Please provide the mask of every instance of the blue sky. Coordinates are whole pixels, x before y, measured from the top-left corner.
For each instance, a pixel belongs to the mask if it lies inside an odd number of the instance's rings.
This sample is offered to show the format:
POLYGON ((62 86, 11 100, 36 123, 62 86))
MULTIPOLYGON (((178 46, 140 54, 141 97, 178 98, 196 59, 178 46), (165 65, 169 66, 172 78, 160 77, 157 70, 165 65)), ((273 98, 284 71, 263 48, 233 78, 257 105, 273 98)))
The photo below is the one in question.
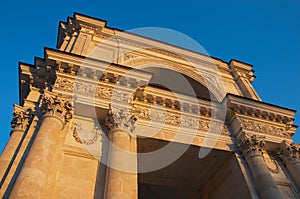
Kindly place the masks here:
MULTIPOLYGON (((53 0, 33 1, 17 0, 13 1, 3 1, 0 6, 1 26, 0 39, 1 43, 0 54, 2 71, 0 97, 1 101, 0 128, 0 152, 9 137, 12 107, 13 103, 18 103, 18 61, 33 63, 34 56, 43 57, 43 47, 55 48, 59 21, 65 21, 67 16, 71 16, 76 12, 103 19, 108 21, 108 26, 126 30, 143 27, 157 27, 168 28, 182 33, 192 38, 202 45, 211 56, 227 61, 234 58, 254 65, 255 74, 257 78, 254 82, 254 86, 263 101, 300 111, 300 88, 300 2, 296 0, 277 0, 263 1, 259 0, 245 1, 230 1, 215 0, 205 1, 193 0, 179 1, 175 0, 171 1, 154 0, 150 1, 111 1, 89 0, 53 0)), ((300 143, 300 130, 294 137, 295 142, 300 143)), ((296 114, 295 124, 300 124, 300 113, 296 114)))

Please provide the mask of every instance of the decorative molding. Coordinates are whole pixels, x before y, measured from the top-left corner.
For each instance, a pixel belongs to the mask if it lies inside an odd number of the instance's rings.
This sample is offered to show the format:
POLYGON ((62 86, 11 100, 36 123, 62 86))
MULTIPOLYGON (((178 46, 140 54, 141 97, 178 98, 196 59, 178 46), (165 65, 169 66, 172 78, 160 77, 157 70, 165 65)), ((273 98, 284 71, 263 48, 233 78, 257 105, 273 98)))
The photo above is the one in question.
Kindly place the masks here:
POLYGON ((247 119, 243 118, 239 118, 240 124, 243 130, 252 131, 255 133, 260 133, 275 136, 281 137, 290 138, 292 135, 288 133, 285 127, 277 127, 274 125, 264 123, 255 121, 254 122, 251 118, 247 119))
POLYGON ((196 116, 201 115, 210 118, 213 113, 218 111, 218 105, 204 100, 195 99, 191 99, 185 96, 182 96, 182 108, 179 102, 173 97, 169 91, 160 91, 160 93, 157 93, 157 89, 151 88, 146 89, 146 91, 143 89, 137 89, 137 91, 129 90, 124 87, 118 86, 114 88, 115 85, 113 84, 103 82, 101 83, 91 83, 80 80, 76 81, 66 77, 58 76, 55 84, 54 88, 58 90, 74 94, 82 95, 88 97, 93 97, 106 100, 110 102, 121 104, 127 104, 133 99, 138 102, 142 102, 144 104, 150 104, 154 103, 160 105, 166 109, 176 110, 187 113, 192 114, 196 116), (144 96, 148 96, 148 98, 155 99, 151 101, 147 101, 144 96), (199 108, 196 106, 200 106, 199 108), (198 102, 198 104, 195 103, 198 102))
POLYGON ((287 164, 295 165, 296 164, 300 164, 300 147, 299 147, 292 143, 293 144, 288 144, 284 141, 283 141, 280 148, 279 153, 279 157, 287 164))
POLYGON ((101 134, 101 130, 97 127, 93 126, 92 128, 88 127, 83 127, 82 123, 76 122, 74 124, 73 132, 73 136, 77 142, 78 142, 85 145, 90 145, 95 143, 98 139, 101 134), (87 134, 92 138, 88 139, 84 139, 83 137, 83 134, 87 134))
POLYGON ((113 108, 110 106, 108 115, 105 121, 105 124, 111 131, 116 129, 120 129, 125 131, 129 133, 131 133, 134 131, 135 127, 134 125, 137 120, 137 119, 129 110, 124 108, 118 109, 114 107, 113 108))
POLYGON ((73 109, 72 104, 71 102, 58 96, 54 95, 52 95, 44 94, 42 101, 42 110, 44 114, 44 116, 55 116, 61 119, 63 123, 65 123, 69 121, 72 117, 73 113, 73 109))
POLYGON ((241 151, 246 158, 249 157, 257 155, 263 155, 263 149, 265 145, 265 143, 263 139, 259 139, 255 136, 257 135, 251 135, 250 137, 246 136, 243 139, 239 140, 238 145, 239 150, 241 151))
POLYGON ((162 109, 152 109, 141 107, 136 107, 135 105, 135 109, 138 113, 137 117, 139 119, 160 123, 175 126, 188 128, 197 129, 200 131, 208 132, 218 134, 227 135, 225 136, 230 136, 231 134, 228 128, 225 124, 219 122, 211 121, 208 119, 204 119, 199 117, 199 116, 174 112, 167 111, 162 109))

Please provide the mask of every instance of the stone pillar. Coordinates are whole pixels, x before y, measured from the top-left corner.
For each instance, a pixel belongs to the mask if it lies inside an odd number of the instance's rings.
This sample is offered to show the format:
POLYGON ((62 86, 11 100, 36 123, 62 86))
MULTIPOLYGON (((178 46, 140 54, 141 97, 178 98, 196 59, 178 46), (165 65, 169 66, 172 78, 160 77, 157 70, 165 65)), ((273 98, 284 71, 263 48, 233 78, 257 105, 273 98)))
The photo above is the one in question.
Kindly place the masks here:
POLYGON ((285 140, 282 144, 280 152, 280 157, 284 162, 291 176, 294 180, 298 188, 300 189, 300 148, 296 146, 293 144, 286 144, 285 140))
POLYGON ((272 177, 264 160, 263 153, 264 141, 262 140, 258 140, 255 135, 253 135, 249 138, 245 136, 239 143, 239 148, 243 154, 248 165, 251 173, 256 184, 256 186, 260 195, 262 199, 281 199, 283 198, 275 182, 272 177))
POLYGON ((1 155, 0 160, 0 188, 1 188, 4 181, 8 172, 9 168, 13 162, 19 146, 20 144, 25 131, 29 123, 30 115, 30 109, 26 109, 23 107, 16 105, 14 105, 14 107, 13 118, 11 122, 11 126, 13 129, 10 134, 10 138, 7 143, 1 155))
POLYGON ((56 96, 48 95, 43 97, 42 105, 43 115, 40 125, 35 138, 19 175, 14 186, 10 196, 12 198, 47 198, 47 196, 43 195, 43 191, 45 190, 47 181, 47 175, 49 170, 52 166, 53 154, 56 144, 58 135, 62 130, 64 128, 65 124, 72 116, 71 112, 72 108, 71 103, 56 96))
POLYGON ((122 109, 117 110, 115 109, 110 109, 109 114, 106 120, 106 124, 110 130, 108 135, 110 140, 110 146, 106 180, 105 191, 104 199, 116 199, 120 198, 125 199, 138 199, 138 181, 137 158, 137 144, 136 137, 133 133, 134 125, 136 118, 129 113, 122 109))

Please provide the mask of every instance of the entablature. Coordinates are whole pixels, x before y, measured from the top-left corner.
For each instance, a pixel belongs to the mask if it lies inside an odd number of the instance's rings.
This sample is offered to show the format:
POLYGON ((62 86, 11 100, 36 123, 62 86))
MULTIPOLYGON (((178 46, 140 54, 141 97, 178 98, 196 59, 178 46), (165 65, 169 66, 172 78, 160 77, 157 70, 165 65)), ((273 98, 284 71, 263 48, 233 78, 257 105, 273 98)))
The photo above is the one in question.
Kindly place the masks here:
POLYGON ((293 125, 295 111, 290 109, 285 108, 254 100, 228 94, 225 99, 223 103, 227 108, 227 120, 231 125, 234 134, 237 138, 242 137, 246 135, 255 135, 266 138, 264 140, 271 142, 280 143, 284 140, 290 143, 292 142, 292 137, 296 130, 297 126, 293 125))

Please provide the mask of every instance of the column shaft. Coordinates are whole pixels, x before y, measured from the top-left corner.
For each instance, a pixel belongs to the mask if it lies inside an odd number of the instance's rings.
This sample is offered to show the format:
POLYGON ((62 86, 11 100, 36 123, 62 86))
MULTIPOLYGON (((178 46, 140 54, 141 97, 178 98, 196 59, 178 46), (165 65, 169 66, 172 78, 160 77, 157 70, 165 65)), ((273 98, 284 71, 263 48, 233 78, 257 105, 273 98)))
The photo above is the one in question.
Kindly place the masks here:
POLYGON ((256 186, 260 194, 263 199, 282 199, 281 193, 280 192, 267 167, 262 155, 253 155, 251 156, 246 158, 249 168, 256 184, 256 186))
POLYGON ((116 199, 120 198, 125 199, 138 199, 138 186, 137 163, 137 148, 136 137, 130 136, 127 132, 120 129, 115 129, 110 132, 110 137, 111 141, 109 157, 109 162, 106 180, 106 184, 105 199, 116 199))
POLYGON ((299 163, 287 165, 287 168, 290 174, 294 180, 298 188, 300 189, 300 161, 299 163))
POLYGON ((283 198, 265 162, 263 155, 263 150, 265 143, 263 139, 257 139, 255 134, 248 138, 245 134, 243 139, 239 141, 239 147, 242 152, 243 153, 250 170, 255 182, 257 188, 260 195, 262 199, 281 199, 283 198))
POLYGON ((57 140, 58 134, 62 129, 64 125, 61 119, 55 116, 46 116, 41 123, 41 125, 37 133, 28 155, 12 191, 11 196, 13 198, 43 198, 43 191, 46 186, 47 178, 47 172, 51 166, 53 155, 53 150, 55 146, 57 140))
POLYGON ((1 155, 0 160, 0 176, 1 186, 5 178, 5 174, 8 170, 9 169, 9 165, 13 159, 13 158, 18 147, 20 143, 24 133, 24 130, 14 130, 11 132, 11 136, 6 145, 1 155))

